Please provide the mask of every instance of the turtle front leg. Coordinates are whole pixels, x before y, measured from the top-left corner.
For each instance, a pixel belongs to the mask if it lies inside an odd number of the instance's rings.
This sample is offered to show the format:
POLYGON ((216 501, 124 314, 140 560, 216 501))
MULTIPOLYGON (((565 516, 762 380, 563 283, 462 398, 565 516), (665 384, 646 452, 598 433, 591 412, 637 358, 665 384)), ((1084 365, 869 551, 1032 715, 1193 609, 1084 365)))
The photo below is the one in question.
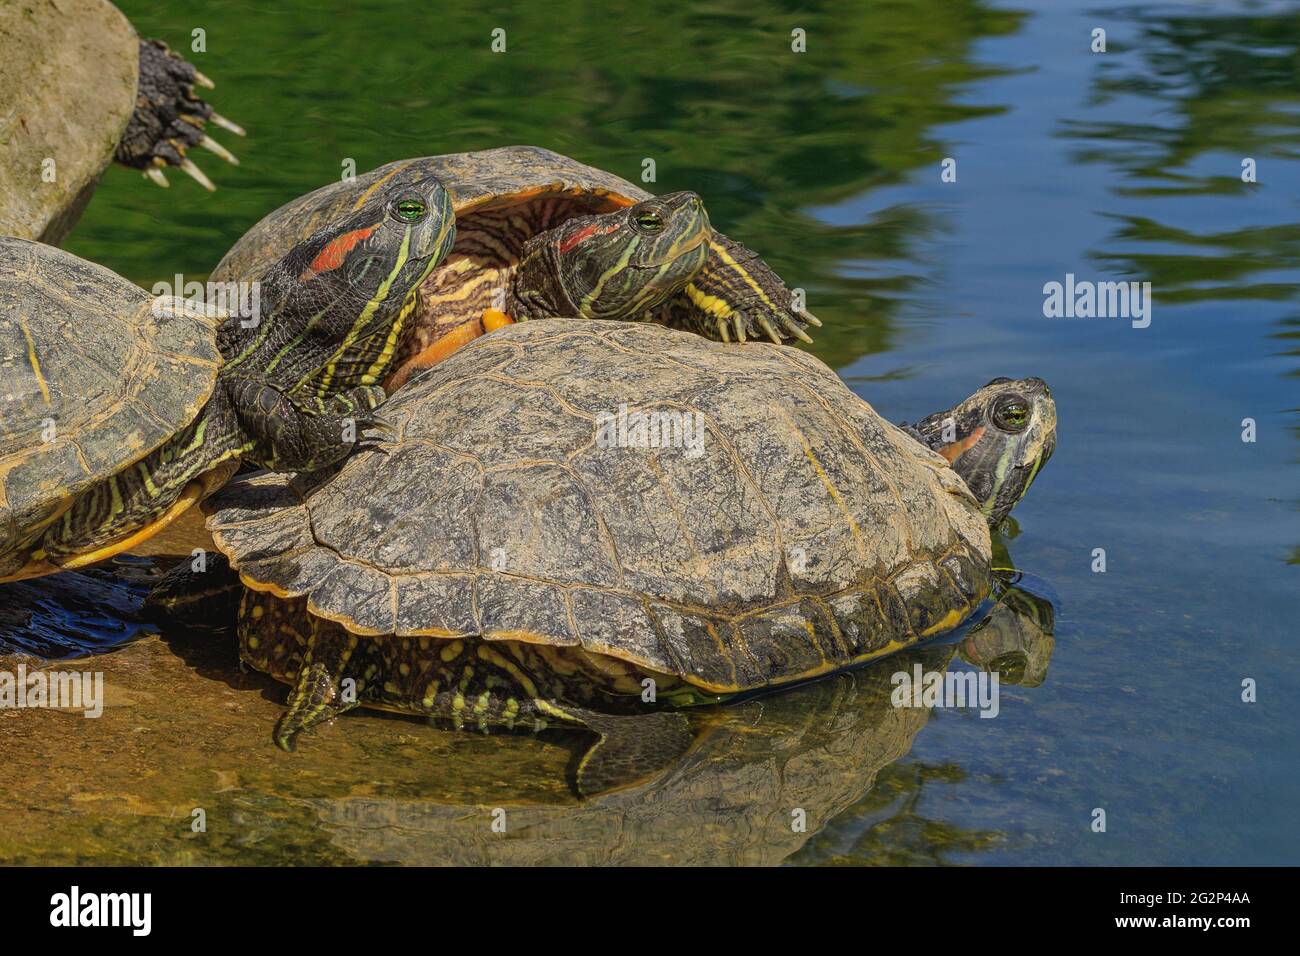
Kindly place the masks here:
POLYGON ((283 750, 291 752, 295 749, 295 738, 301 732, 357 707, 360 702, 355 692, 347 700, 343 687, 347 666, 357 646, 357 637, 341 629, 314 629, 308 640, 302 664, 287 702, 287 711, 276 723, 273 734, 275 743, 283 750))
POLYGON ((708 241, 708 256, 702 269, 683 289, 660 308, 658 319, 668 326, 695 332, 715 340, 744 342, 750 338, 766 338, 778 344, 791 339, 812 342, 806 330, 810 326, 820 327, 822 323, 808 311, 794 308, 792 293, 776 273, 751 249, 715 232, 708 241))
POLYGON ((239 136, 246 135, 243 129, 218 114, 195 93, 194 84, 212 89, 213 82, 158 40, 140 40, 137 107, 113 156, 119 164, 141 170, 159 186, 170 185, 162 171, 167 166, 178 167, 211 192, 217 188, 187 156, 187 151, 194 146, 202 146, 229 162, 238 166, 237 157, 207 135, 205 127, 209 121, 239 136))
POLYGON ((365 434, 366 428, 386 432, 388 424, 370 414, 385 398, 384 390, 376 386, 361 386, 309 405, 270 384, 250 379, 231 378, 226 381, 226 387, 244 429, 254 441, 246 457, 264 467, 279 471, 312 472, 334 465, 370 440, 365 434))

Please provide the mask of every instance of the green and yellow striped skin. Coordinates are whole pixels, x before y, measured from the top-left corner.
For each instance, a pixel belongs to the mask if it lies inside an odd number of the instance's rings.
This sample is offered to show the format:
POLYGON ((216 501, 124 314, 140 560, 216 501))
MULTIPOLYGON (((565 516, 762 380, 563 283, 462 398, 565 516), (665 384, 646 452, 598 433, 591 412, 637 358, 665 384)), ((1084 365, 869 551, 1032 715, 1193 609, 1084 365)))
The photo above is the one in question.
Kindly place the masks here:
POLYGON ((642 701, 643 680, 653 679, 661 707, 723 701, 724 697, 706 697, 676 677, 641 670, 618 658, 520 641, 487 641, 475 637, 446 641, 428 637, 357 636, 339 625, 307 613, 305 599, 284 601, 253 590, 245 591, 239 618, 240 655, 246 663, 292 685, 285 714, 277 721, 272 737, 283 750, 294 751, 298 734, 358 706, 432 718, 458 730, 539 732, 552 728, 583 728, 597 735, 597 741, 580 758, 574 772, 576 789, 585 796, 624 786, 675 762, 694 742, 688 720, 680 714, 642 701))
POLYGON ((201 573, 184 564, 170 572, 149 596, 145 609, 162 625, 237 632, 241 660, 291 687, 285 714, 277 721, 272 737, 283 750, 294 751, 300 733, 358 707, 429 717, 458 730, 539 732, 551 728, 582 727, 598 736, 575 767, 575 787, 584 795, 624 786, 677 760, 694 742, 690 724, 675 708, 724 701, 728 695, 706 693, 680 678, 613 656, 545 643, 541 635, 520 634, 518 640, 428 636, 359 635, 310 612, 307 598, 293 598, 247 587, 222 555, 214 555, 201 573), (655 690, 647 703, 648 686, 655 690))
POLYGON ((814 316, 794 304, 791 291, 755 252, 719 233, 714 233, 708 241, 708 256, 705 268, 684 287, 682 294, 667 301, 656 320, 670 327, 686 329, 726 342, 734 340, 744 342, 748 338, 765 338, 778 343, 790 338, 811 343, 806 327, 821 324, 814 316))
POLYGON ((338 462, 366 439, 363 431, 374 423, 368 413, 386 397, 379 384, 391 369, 418 303, 418 287, 454 243, 455 227, 450 201, 439 181, 423 174, 408 174, 375 189, 361 191, 354 210, 298 244, 260 280, 261 315, 227 318, 216 339, 224 360, 212 394, 193 422, 145 457, 109 475, 70 501, 54 522, 22 546, 23 553, 0 555, 0 572, 13 578, 91 564, 142 541, 228 479, 242 458, 272 470, 312 471, 338 462))

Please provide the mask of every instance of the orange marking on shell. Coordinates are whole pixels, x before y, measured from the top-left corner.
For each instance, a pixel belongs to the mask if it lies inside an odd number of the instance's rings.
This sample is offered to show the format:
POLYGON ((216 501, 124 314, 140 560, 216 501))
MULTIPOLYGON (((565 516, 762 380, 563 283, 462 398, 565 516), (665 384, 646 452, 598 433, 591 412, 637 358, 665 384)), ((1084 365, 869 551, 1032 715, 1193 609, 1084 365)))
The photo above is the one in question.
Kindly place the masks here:
POLYGON ((299 278, 306 279, 313 275, 338 268, 343 262, 350 251, 358 244, 373 234, 378 227, 377 224, 343 234, 331 241, 315 258, 299 278))
POLYGON ((985 426, 980 426, 965 439, 945 445, 937 449, 938 453, 942 456, 951 464, 965 452, 978 443, 985 430, 985 426))

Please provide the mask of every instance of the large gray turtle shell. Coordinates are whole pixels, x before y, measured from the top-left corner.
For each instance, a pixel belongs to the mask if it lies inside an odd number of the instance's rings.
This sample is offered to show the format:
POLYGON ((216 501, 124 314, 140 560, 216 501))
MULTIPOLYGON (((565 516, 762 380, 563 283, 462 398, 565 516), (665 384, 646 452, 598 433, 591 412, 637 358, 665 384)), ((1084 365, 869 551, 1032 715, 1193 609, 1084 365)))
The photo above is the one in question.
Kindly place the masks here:
POLYGON ((173 298, 158 300, 117 274, 48 245, 0 236, 0 556, 18 547, 38 526, 52 519, 91 484, 141 459, 194 419, 213 391, 221 358, 216 342, 218 319, 173 298))
POLYGON ((944 460, 880 417, 818 360, 793 348, 763 345, 729 346, 653 325, 568 320, 518 324, 483 337, 401 389, 381 410, 398 435, 380 451, 359 453, 335 476, 308 493, 275 475, 242 482, 212 498, 210 528, 249 586, 287 596, 309 595, 309 610, 362 634, 463 636, 580 646, 721 691, 777 683, 830 670, 952 626, 988 592, 990 536, 973 497, 944 460), (700 416, 699 454, 686 447, 606 447, 623 405, 626 413, 661 411, 700 416))
POLYGON ((139 63, 139 39, 124 15, 106 0, 5 0, 0 3, 0 183, 0 233, 57 244, 78 219, 112 156, 135 108, 139 63))

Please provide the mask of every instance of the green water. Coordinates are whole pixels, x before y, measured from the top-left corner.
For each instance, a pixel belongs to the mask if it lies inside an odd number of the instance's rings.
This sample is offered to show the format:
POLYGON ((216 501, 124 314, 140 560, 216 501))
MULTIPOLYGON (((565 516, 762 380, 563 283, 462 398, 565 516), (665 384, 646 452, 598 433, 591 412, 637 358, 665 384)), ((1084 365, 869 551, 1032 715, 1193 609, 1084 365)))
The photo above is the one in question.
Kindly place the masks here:
MULTIPOLYGON (((284 201, 338 177, 346 159, 362 170, 401 157, 532 142, 638 180, 646 158, 656 161, 655 191, 698 190, 718 228, 758 249, 826 322, 812 350, 891 419, 912 419, 952 403, 995 375, 1040 375, 1052 385, 1060 418, 1060 446, 999 545, 1060 595, 1050 634, 1036 634, 1028 681, 1005 687, 996 720, 951 710, 896 712, 881 697, 897 662, 713 716, 696 754, 661 778, 587 806, 576 804, 561 783, 568 750, 556 743, 452 735, 408 721, 361 715, 339 720, 303 760, 262 752, 283 688, 236 670, 232 652, 144 642, 119 652, 121 693, 143 714, 172 684, 225 717, 196 739, 161 719, 117 724, 121 770, 65 820, 6 817, 4 857, 35 861, 53 842, 59 859, 383 862, 518 860, 627 862, 1273 864, 1300 860, 1297 640, 1297 378, 1300 362, 1300 16, 1291 4, 1210 2, 1107 7, 1078 0, 996 5, 958 0, 792 6, 760 0, 690 4, 426 5, 353 2, 190 2, 183 12, 122 0, 140 31, 185 47, 192 27, 206 29, 207 51, 192 58, 219 85, 209 99, 250 136, 217 135, 243 162, 201 161, 221 190, 212 196, 177 174, 164 192, 126 171, 112 170, 67 246, 147 286, 179 272, 200 280, 250 224, 284 201), (1152 281, 1152 324, 1044 318, 1042 286, 1066 277, 1152 281), (484 813, 503 800, 524 815, 508 846, 492 844, 484 813), (212 840, 188 836, 188 806, 209 806, 212 840), (176 778, 165 787, 145 738, 159 737, 176 778), (1094 27, 1108 30, 1107 53, 1088 50, 1094 27), (1240 181, 1242 157, 1257 161, 1258 183, 1240 181), (791 29, 807 30, 807 53, 790 52, 791 29), (943 158, 957 159, 957 182, 940 181, 943 158), (493 29, 506 30, 507 53, 490 52, 493 29), (807 832, 790 829, 793 807, 807 810, 807 832), (1256 421, 1257 441, 1242 443, 1242 419, 1256 421), (1241 701, 1244 679, 1257 682, 1258 702, 1241 701), (1106 833, 1090 828, 1097 807, 1107 810, 1106 833), (1106 550, 1106 573, 1092 571, 1096 548, 1106 550)), ((65 799, 84 764, 69 755, 30 793, 28 804, 65 799)), ((935 666, 973 667, 946 647, 935 666)), ((81 737, 54 737, 74 755, 81 737)))

